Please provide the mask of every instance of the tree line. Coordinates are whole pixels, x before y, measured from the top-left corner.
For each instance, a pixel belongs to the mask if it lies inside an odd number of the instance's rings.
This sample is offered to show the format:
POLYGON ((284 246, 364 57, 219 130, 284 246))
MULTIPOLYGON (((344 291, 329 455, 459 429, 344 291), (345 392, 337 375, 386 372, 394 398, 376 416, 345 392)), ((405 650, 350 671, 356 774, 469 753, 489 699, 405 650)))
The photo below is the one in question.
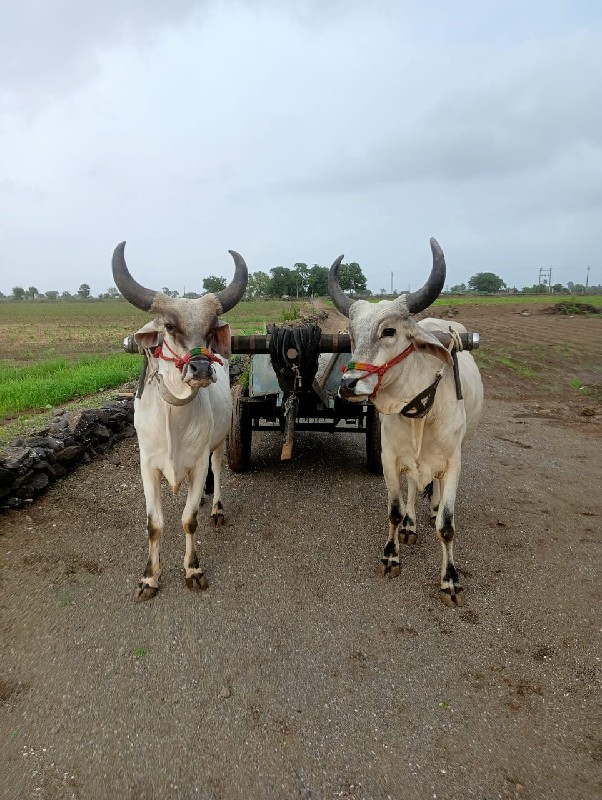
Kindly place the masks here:
MULTIPOLYGON (((247 299, 290 297, 299 298, 328 295, 328 268, 316 264, 311 267, 302 262, 296 262, 292 269, 284 266, 273 267, 268 273, 260 270, 250 274, 246 294, 247 299)), ((12 300, 36 299, 59 300, 79 299, 84 300, 92 297, 89 284, 83 283, 75 294, 65 291, 51 291, 40 293, 34 285, 27 289, 17 286, 13 288, 11 296, 12 300)), ((370 295, 366 287, 366 279, 360 266, 356 261, 339 266, 339 282, 343 290, 355 294, 370 295)), ((212 275, 203 279, 202 283, 203 293, 216 292, 226 287, 228 280, 224 277, 212 275)), ((113 299, 121 297, 117 288, 111 286, 107 291, 98 295, 98 299, 113 299)), ((166 286, 161 291, 171 297, 180 297, 180 293, 166 286)), ((186 298, 198 298, 203 294, 190 291, 181 295, 186 298)), ((0 297, 6 297, 0 292, 0 297)))
MULTIPOLYGON (((250 274, 245 299, 276 298, 302 298, 327 295, 329 269, 316 264, 310 267, 305 263, 297 261, 292 268, 281 266, 274 267, 268 273, 260 270, 250 274)), ((529 294, 559 293, 584 294, 602 294, 602 286, 587 286, 569 281, 566 286, 558 283, 548 286, 546 282, 524 287, 520 290, 515 287, 509 288, 501 277, 491 272, 480 272, 470 278, 467 284, 461 283, 445 290, 455 294, 469 292, 495 293, 507 288, 511 292, 529 294)), ((90 286, 86 283, 82 283, 76 293, 52 290, 40 293, 34 285, 26 288, 15 286, 9 299, 16 300, 86 300, 92 298, 90 286)), ((372 292, 366 287, 366 279, 358 262, 342 263, 337 274, 342 290, 355 295, 371 296, 372 292)), ((197 298, 208 292, 216 292, 226 287, 228 281, 225 277, 210 275, 202 280, 203 293, 183 292, 182 298, 197 298)), ((99 300, 117 299, 122 296, 114 285, 98 295, 99 300)), ((165 286, 161 291, 171 297, 181 297, 178 291, 165 286)), ((380 296, 387 295, 386 289, 380 289, 380 296)), ((0 299, 6 299, 5 295, 0 291, 0 299)))
POLYGON ((565 287, 561 282, 549 285, 545 279, 542 283, 524 287, 520 290, 515 287, 509 288, 501 277, 491 272, 480 272, 470 278, 467 284, 462 283, 451 287, 448 292, 455 293, 462 293, 472 291, 486 293, 495 293, 507 288, 511 292, 527 294, 568 293, 583 294, 587 293, 596 294, 602 292, 602 286, 591 286, 587 287, 581 284, 575 284, 570 280, 565 287))

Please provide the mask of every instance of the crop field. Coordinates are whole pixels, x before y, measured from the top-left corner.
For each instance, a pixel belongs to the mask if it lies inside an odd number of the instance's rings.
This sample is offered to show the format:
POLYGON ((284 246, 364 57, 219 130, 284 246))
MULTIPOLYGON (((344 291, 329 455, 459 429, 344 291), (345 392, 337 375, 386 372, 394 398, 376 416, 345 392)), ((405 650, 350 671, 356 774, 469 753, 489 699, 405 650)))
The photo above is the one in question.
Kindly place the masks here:
MULTIPOLYGON (((536 295, 485 295, 471 294, 469 295, 452 295, 440 298, 435 301, 434 306, 481 305, 506 305, 527 304, 548 305, 559 302, 574 303, 586 303, 602 309, 602 295, 577 296, 540 294, 536 295)), ((370 302, 377 302, 381 300, 380 295, 369 298, 370 302)), ((332 306, 332 301, 324 301, 332 306)))
MULTIPOLYGON (((55 407, 72 401, 92 406, 106 398, 107 391, 135 379, 140 371, 140 357, 122 353, 122 340, 146 322, 150 316, 125 301, 0 302, 0 445, 32 428, 42 426, 55 407)), ((241 303, 225 316, 234 332, 245 334, 264 331, 266 322, 282 322, 285 317, 297 314, 302 304, 285 301, 259 300, 241 303)))

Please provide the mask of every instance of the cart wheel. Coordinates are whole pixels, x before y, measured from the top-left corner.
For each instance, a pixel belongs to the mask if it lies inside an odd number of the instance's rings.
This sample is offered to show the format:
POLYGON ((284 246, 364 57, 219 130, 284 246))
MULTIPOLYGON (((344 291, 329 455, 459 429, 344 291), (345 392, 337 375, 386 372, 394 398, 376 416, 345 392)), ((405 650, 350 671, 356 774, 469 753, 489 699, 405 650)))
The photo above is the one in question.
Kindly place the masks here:
POLYGON ((367 406, 366 421, 366 451, 368 471, 372 474, 378 475, 382 475, 383 471, 381 453, 381 432, 380 417, 376 408, 371 404, 367 406))
POLYGON ((235 472, 246 471, 249 467, 250 463, 252 436, 252 419, 248 412, 247 405, 243 399, 247 394, 247 389, 238 384, 232 388, 233 411, 227 444, 227 456, 230 469, 235 472))

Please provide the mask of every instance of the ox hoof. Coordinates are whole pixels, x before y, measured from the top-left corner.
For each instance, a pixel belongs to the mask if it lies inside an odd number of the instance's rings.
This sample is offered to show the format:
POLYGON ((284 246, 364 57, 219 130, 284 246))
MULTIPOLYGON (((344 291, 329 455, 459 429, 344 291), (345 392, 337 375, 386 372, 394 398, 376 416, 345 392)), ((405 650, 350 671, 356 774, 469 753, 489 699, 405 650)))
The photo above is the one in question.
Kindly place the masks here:
POLYGON ((185 578, 186 581, 186 586, 193 591, 198 592, 205 591, 208 587, 208 583, 206 578, 203 573, 197 573, 185 578))
POLYGON ((461 607, 465 605, 464 591, 459 586, 453 594, 450 589, 440 589, 440 596, 445 605, 449 607, 461 607))
POLYGON ((411 545, 415 544, 417 540, 417 535, 415 531, 409 530, 401 530, 400 533, 400 538, 402 542, 406 544, 411 545))
POLYGON ((150 600, 156 595, 158 591, 158 587, 154 587, 147 584, 140 583, 135 590, 132 598, 135 603, 138 603, 150 600))
POLYGON ((434 528, 436 525, 436 515, 432 515, 431 517, 430 515, 429 522, 430 526, 434 528))
POLYGON ((395 578, 399 576, 401 571, 400 565, 398 561, 392 561, 388 559, 382 559, 380 564, 378 568, 378 571, 381 577, 395 578))
POLYGON ((225 520, 223 512, 219 511, 218 512, 212 513, 210 517, 210 524, 214 527, 220 527, 225 524, 225 520))

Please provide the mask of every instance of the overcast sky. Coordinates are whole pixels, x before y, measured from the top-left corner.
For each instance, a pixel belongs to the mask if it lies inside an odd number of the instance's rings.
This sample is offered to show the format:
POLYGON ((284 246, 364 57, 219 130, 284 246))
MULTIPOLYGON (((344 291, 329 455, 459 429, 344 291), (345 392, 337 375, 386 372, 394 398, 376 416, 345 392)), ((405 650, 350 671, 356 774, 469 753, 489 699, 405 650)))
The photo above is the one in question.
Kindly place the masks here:
POLYGON ((132 273, 148 287, 200 290, 203 276, 233 274, 228 248, 242 252, 251 271, 302 261, 328 266, 339 253, 362 265, 372 291, 390 286, 390 271, 399 292, 422 283, 430 267, 429 237, 434 234, 445 251, 450 286, 480 271, 492 271, 517 288, 537 282, 539 267, 553 268, 552 282, 583 282, 591 265, 590 283, 602 283, 602 4, 597 0, 453 0, 365 0, 102 0, 20 0, 3 8, 0 40, 0 289, 8 294, 14 285, 73 291, 87 281, 95 294, 113 285, 109 262, 115 243, 127 239, 126 257, 132 273))

